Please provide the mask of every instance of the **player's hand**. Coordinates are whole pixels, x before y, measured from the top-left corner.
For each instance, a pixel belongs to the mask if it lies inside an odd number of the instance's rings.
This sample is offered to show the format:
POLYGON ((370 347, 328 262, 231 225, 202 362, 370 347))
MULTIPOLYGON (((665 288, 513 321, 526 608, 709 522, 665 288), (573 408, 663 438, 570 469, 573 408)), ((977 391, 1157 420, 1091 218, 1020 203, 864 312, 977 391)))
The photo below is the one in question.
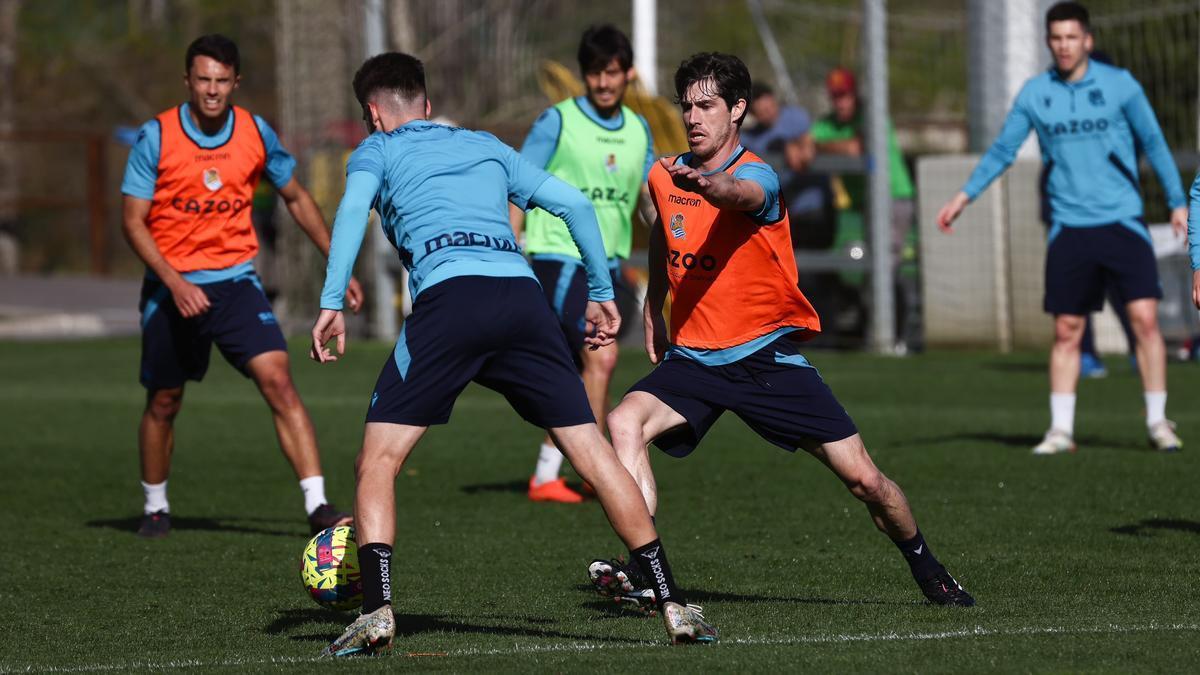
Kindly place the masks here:
POLYGON ((585 310, 585 324, 586 334, 583 340, 590 350, 595 350, 611 344, 615 341, 621 322, 619 311, 614 301, 597 302, 589 300, 585 310))
POLYGON ((1193 273, 1193 287, 1192 292, 1193 302, 1197 309, 1200 309, 1200 270, 1195 270, 1193 273))
POLYGON ((1170 219, 1170 223, 1176 236, 1180 238, 1186 237, 1188 226, 1188 206, 1182 206, 1176 208, 1171 211, 1170 219))
POLYGON ((645 346, 649 359, 654 365, 662 361, 669 346, 665 323, 661 311, 654 311, 649 302, 644 304, 643 312, 645 336, 645 346))
POLYGON ((712 184, 712 178, 718 174, 711 176, 706 176, 698 170, 685 164, 676 164, 673 157, 664 157, 659 160, 677 186, 687 191, 705 195, 712 184))
POLYGON ((322 309, 315 323, 311 333, 312 341, 310 352, 310 358, 321 363, 337 361, 339 356, 345 353, 345 326, 343 313, 338 310, 322 309), (325 344, 336 336, 336 347, 337 355, 333 354, 325 344))
POLYGON ((939 210, 937 217, 937 226, 945 233, 952 233, 954 221, 960 216, 965 207, 969 202, 969 198, 965 193, 960 191, 939 210))
POLYGON ((357 314, 362 310, 364 295, 361 285, 353 275, 350 279, 345 295, 345 300, 346 304, 353 313, 357 314))
POLYGON ((663 165, 671 176, 674 183, 682 189, 698 194, 710 203, 718 205, 736 203, 739 198, 738 180, 729 173, 720 171, 706 175, 697 169, 683 164, 670 164, 670 158, 662 158, 663 165))
POLYGON ((185 318, 193 318, 207 311, 210 307, 210 302, 205 292, 198 286, 181 278, 174 285, 169 286, 174 302, 180 313, 185 318))

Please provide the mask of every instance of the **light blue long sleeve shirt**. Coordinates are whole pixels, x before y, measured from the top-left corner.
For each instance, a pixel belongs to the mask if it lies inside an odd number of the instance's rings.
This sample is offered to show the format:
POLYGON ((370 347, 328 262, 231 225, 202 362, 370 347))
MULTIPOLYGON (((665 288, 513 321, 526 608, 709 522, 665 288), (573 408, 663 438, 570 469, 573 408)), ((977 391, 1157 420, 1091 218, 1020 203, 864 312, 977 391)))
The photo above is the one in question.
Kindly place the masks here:
POLYGON ((1145 153, 1166 193, 1168 207, 1173 209, 1186 204, 1179 174, 1160 127, 1140 84, 1126 70, 1090 60, 1084 78, 1075 82, 1064 81, 1054 68, 1027 81, 1018 95, 1000 133, 962 189, 972 201, 1009 166, 1031 129, 1037 133, 1046 170, 1045 189, 1049 200, 1052 221, 1055 226, 1097 226, 1116 222, 1131 224, 1144 214, 1138 179, 1137 146, 1145 153))
POLYGON ((1191 187, 1190 192, 1187 234, 1188 244, 1188 250, 1193 270, 1200 270, 1200 174, 1198 174, 1191 187))
POLYGON ((539 206, 563 219, 579 249, 586 269, 591 301, 606 301, 614 298, 603 242, 592 205, 579 191, 525 160, 515 150, 486 133, 414 120, 388 133, 376 132, 363 141, 349 158, 347 186, 336 216, 321 303, 321 308, 341 310, 347 284, 364 235, 370 208, 377 209, 384 230, 409 274, 413 297, 432 285, 456 276, 534 277, 515 240, 508 218, 509 201, 520 207, 539 206))

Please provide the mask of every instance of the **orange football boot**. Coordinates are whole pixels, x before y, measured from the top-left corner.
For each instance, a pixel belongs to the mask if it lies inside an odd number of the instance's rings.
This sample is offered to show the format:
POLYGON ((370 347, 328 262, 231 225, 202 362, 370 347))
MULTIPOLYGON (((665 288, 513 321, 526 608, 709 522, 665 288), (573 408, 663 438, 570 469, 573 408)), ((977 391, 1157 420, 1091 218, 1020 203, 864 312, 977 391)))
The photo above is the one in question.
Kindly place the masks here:
POLYGON ((583 501, 583 497, 567 486, 564 477, 539 485, 535 485, 535 478, 531 477, 529 482, 528 497, 531 501, 540 502, 579 503, 583 501))

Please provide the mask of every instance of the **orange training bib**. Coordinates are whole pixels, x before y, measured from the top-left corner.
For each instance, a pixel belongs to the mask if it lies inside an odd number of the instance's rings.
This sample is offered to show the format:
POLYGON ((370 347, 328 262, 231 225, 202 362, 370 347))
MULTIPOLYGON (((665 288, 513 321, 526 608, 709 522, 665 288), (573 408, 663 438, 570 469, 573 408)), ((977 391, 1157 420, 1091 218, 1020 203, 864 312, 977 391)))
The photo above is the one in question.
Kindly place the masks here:
POLYGON ((157 116, 161 131, 161 146, 155 190, 148 221, 150 231, 160 251, 170 265, 179 272, 227 268, 255 258, 259 245, 251 220, 251 207, 254 190, 265 166, 266 150, 253 116, 242 108, 232 106, 233 128, 228 142, 216 148, 202 148, 184 132, 181 107, 172 108, 157 116))
MULTIPOLYGON (((670 342, 694 349, 721 349, 736 346, 786 326, 804 328, 809 337, 820 331, 819 317, 799 288, 786 207, 780 198, 781 219, 761 225, 744 212, 718 209, 699 195, 677 187, 666 170, 656 162, 648 178, 650 192, 662 222, 671 303, 670 318, 670 342)), ((729 174, 747 162, 763 162, 755 155, 744 149, 726 169, 729 174)))

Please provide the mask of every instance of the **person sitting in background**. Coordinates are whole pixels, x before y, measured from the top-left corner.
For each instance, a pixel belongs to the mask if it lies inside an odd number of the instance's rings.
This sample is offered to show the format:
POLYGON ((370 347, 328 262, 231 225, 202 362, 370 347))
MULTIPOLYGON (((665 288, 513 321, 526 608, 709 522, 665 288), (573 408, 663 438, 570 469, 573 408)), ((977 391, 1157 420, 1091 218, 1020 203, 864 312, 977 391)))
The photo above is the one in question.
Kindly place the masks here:
POLYGON ((824 249, 832 245, 835 215, 832 211, 833 202, 828 175, 809 174, 807 170, 817 152, 811 133, 812 119, 807 110, 797 105, 782 105, 771 86, 764 84, 755 84, 751 96, 750 112, 757 123, 742 133, 742 142, 744 147, 762 158, 777 171, 793 228, 793 242, 797 249, 824 249))
MULTIPOLYGON (((826 86, 833 110, 813 125, 812 135, 818 153, 860 157, 865 155, 865 136, 862 101, 858 91, 854 73, 847 68, 839 67, 832 70, 826 78, 826 86)), ((887 127, 887 157, 891 199, 891 251, 894 274, 903 258, 906 241, 911 233, 914 216, 914 189, 911 177, 898 144, 893 125, 889 119, 887 127)), ((897 336, 902 342, 898 348, 915 339, 917 296, 916 284, 902 283, 896 278, 897 301, 897 336)), ((842 179, 849 201, 849 209, 862 212, 866 205, 864 176, 847 176, 842 179)))

